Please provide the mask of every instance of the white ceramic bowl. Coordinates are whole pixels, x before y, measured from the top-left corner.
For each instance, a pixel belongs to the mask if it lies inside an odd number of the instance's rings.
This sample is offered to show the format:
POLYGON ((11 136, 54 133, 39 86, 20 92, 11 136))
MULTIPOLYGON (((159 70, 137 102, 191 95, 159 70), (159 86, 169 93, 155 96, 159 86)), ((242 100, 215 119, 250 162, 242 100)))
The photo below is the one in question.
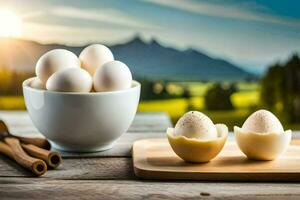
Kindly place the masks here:
POLYGON ((95 93, 56 92, 44 90, 35 89, 29 86, 33 78, 23 81, 23 91, 27 110, 31 119, 36 127, 44 136, 50 140, 52 147, 61 150, 67 151, 86 152, 107 150, 112 147, 117 138, 127 131, 133 120, 136 113, 140 95, 141 84, 133 80, 131 89, 119 91, 95 93))

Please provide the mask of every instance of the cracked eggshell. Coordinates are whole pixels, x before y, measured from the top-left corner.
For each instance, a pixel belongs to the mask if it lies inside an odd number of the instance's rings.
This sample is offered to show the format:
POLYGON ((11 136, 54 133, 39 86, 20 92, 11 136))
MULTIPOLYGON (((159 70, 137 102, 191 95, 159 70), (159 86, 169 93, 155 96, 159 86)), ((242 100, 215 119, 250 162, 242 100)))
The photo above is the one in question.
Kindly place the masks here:
POLYGON ((54 73, 60 70, 67 68, 75 67, 80 68, 80 61, 77 56, 73 53, 67 50, 63 49, 56 49, 49 51, 41 56, 38 61, 37 61, 35 70, 36 74, 37 77, 45 84, 50 76, 54 73))
POLYGON ((68 69, 61 70, 53 74, 48 80, 46 84, 47 91, 48 90, 52 91, 65 92, 90 92, 92 88, 92 79, 89 73, 83 69, 79 68, 66 68, 68 69))
POLYGON ((228 133, 228 129, 226 125, 222 124, 216 124, 215 126, 218 134, 216 139, 207 140, 203 140, 192 138, 188 138, 184 136, 178 136, 174 135, 174 128, 168 128, 167 130, 167 134, 168 140, 174 152, 182 159, 188 162, 202 163, 210 161, 212 159, 217 156, 224 146, 225 142, 226 142, 228 133))
POLYGON ((109 48, 101 44, 92 44, 94 45, 90 45, 83 49, 79 56, 79 58, 81 62, 82 68, 83 68, 89 72, 91 76, 93 76, 97 68, 102 66, 102 65, 106 63, 114 60, 114 57, 112 53, 109 48))
POLYGON ((235 138, 240 149, 249 159, 258 160, 273 160, 277 158, 281 153, 285 152, 291 140, 292 134, 291 130, 284 131, 283 127, 277 117, 272 113, 266 110, 259 110, 250 115, 245 122, 241 128, 237 127, 234 127, 235 138))
POLYGON ((217 139, 217 130, 211 119, 204 114, 200 112, 196 111, 191 111, 186 113, 185 113, 178 121, 175 126, 174 132, 175 136, 184 136, 188 138, 195 138, 203 140, 217 139))

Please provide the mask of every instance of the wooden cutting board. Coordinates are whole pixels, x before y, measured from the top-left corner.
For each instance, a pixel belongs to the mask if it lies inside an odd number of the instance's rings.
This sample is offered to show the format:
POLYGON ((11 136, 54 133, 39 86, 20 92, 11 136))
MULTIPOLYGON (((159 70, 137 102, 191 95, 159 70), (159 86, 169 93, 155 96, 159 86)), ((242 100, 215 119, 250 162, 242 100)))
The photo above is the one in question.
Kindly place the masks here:
POLYGON ((228 141, 219 155, 208 163, 200 164, 188 163, 179 158, 173 151, 167 140, 168 139, 147 139, 136 141, 133 145, 133 165, 136 176, 146 179, 172 180, 207 180, 230 181, 300 181, 300 140, 293 140, 287 151, 277 159, 273 161, 258 161, 248 160, 245 155, 241 152, 236 144, 232 141, 228 141))

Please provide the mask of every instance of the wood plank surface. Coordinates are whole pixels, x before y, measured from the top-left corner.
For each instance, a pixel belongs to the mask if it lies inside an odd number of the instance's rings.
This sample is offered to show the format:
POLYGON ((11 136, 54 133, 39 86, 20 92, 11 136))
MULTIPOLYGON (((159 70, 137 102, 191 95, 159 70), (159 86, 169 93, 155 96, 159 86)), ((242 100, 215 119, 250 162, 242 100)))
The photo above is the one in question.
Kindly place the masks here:
POLYGON ((180 199, 220 199, 224 200, 235 199, 243 200, 250 199, 271 199, 273 200, 300 199, 299 184, 294 184, 280 183, 276 184, 266 183, 231 183, 195 182, 168 182, 146 181, 135 180, 131 181, 110 180, 106 181, 86 180, 66 180, 38 179, 28 178, 24 179, 16 178, 0 178, 0 196, 4 199, 41 199, 45 200, 50 199, 117 199, 180 199))
MULTIPOLYGON (((85 158, 83 159, 64 159, 62 164, 58 168, 54 170, 48 170, 41 178, 61 179, 68 180, 83 179, 87 180, 91 179, 104 180, 124 180, 137 179, 133 172, 132 162, 132 158, 85 158)), ((18 177, 22 178, 29 177, 35 177, 32 173, 18 165, 13 161, 1 155, 0 156, 0 181, 2 177, 18 177)))
POLYGON ((133 146, 133 162, 135 174, 140 177, 147 179, 170 180, 191 180, 238 181, 296 181, 300 182, 300 140, 293 140, 286 152, 277 159, 273 161, 258 161, 248 160, 244 154, 240 150, 234 141, 227 141, 224 147, 217 157, 206 163, 189 163, 184 161, 175 154, 170 145, 167 139, 148 139, 136 141, 133 146))
MULTIPOLYGON (((170 119, 166 113, 156 112, 150 112, 152 113, 146 112, 148 113, 137 113, 137 114, 131 126, 128 131, 129 133, 152 132, 150 133, 157 132, 165 132, 166 128, 172 126, 170 119)), ((4 120, 9 126, 11 132, 18 135, 19 134, 23 135, 26 134, 38 134, 37 130, 32 123, 27 112, 23 111, 0 111, 0 119, 4 120)))
POLYGON ((149 133, 141 132, 135 134, 127 133, 126 133, 119 138, 116 142, 113 148, 110 149, 105 151, 99 152, 82 153, 70 152, 61 152, 63 158, 82 158, 101 157, 131 157, 131 153, 132 147, 133 142, 141 139, 152 138, 163 138, 165 137, 165 133, 153 133, 147 132, 149 133))
MULTIPOLYGON (((197 199, 201 198, 210 199, 230 199, 234 198, 243 199, 300 199, 300 184, 280 183, 256 183, 204 182, 164 181, 164 182, 140 180, 133 174, 132 160, 130 156, 132 142, 139 139, 150 138, 165 137, 165 132, 166 128, 172 126, 170 120, 166 114, 162 113, 138 113, 129 131, 118 140, 114 148, 99 155, 95 155, 95 158, 65 158, 63 164, 56 170, 50 170, 43 176, 39 178, 35 178, 27 171, 4 156, 0 155, 0 199, 106 199, 197 199)), ((32 124, 27 113, 23 111, 6 112, 0 111, 0 119, 4 119, 8 124, 13 133, 22 135, 39 134, 32 124)))

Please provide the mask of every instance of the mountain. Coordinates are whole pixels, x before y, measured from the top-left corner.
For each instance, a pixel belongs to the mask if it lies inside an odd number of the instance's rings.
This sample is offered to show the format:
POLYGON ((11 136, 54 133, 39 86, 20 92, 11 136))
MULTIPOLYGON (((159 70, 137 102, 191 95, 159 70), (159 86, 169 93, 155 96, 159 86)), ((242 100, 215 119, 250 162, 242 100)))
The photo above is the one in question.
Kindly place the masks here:
POLYGON ((135 76, 140 77, 144 77, 160 79, 187 80, 195 81, 204 80, 215 80, 219 81, 228 80, 238 80, 250 78, 254 76, 250 73, 224 60, 212 58, 200 52, 193 49, 188 49, 184 51, 181 51, 174 48, 165 47, 161 45, 154 39, 148 43, 146 43, 138 37, 137 37, 127 43, 111 46, 111 49, 114 54, 116 59, 123 61, 129 65, 135 76))
MULTIPOLYGON (((134 37, 131 41, 121 44, 109 46, 113 53, 116 60, 119 60, 127 64, 131 70, 135 79, 147 78, 152 80, 159 79, 164 79, 178 81, 204 81, 213 80, 217 81, 234 80, 240 80, 254 77, 254 75, 224 60, 212 58, 200 52, 193 49, 188 49, 183 51, 168 47, 163 46, 154 39, 149 42, 145 42, 138 37, 134 37)), ((81 46, 75 47, 56 44, 42 44, 31 41, 15 39, 0 39, 0 67, 6 67, 22 71, 33 71, 36 62, 41 55, 51 49, 60 48, 68 49, 78 55, 85 46, 81 46)))

